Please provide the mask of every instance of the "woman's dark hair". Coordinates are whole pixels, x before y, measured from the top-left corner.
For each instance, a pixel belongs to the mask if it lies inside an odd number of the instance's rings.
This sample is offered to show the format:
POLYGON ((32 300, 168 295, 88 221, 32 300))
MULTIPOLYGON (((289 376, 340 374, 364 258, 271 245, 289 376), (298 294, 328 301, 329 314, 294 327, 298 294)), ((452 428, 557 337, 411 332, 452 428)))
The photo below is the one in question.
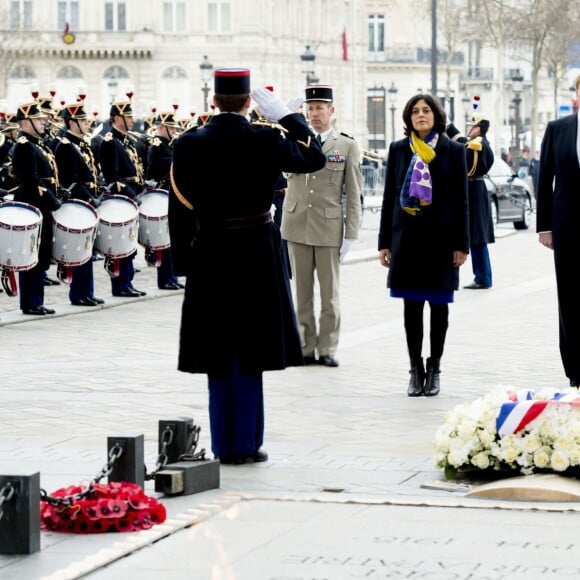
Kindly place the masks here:
POLYGON ((441 104, 439 99, 429 94, 418 94, 409 99, 403 110, 402 117, 405 125, 404 134, 408 137, 413 129, 412 120, 411 122, 412 110, 418 101, 423 100, 432 110, 434 114, 434 130, 438 133, 444 133, 446 126, 446 114, 441 104))

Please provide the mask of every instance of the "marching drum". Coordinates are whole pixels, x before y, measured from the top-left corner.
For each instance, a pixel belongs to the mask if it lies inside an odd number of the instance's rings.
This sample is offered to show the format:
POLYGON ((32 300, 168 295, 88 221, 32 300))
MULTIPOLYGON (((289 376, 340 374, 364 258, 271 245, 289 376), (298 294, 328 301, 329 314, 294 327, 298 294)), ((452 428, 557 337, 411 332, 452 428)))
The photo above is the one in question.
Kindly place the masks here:
POLYGON ((145 192, 142 196, 142 200, 139 209, 139 243, 151 250, 162 250, 170 247, 170 241, 168 221, 168 210, 169 196, 166 190, 159 189, 145 192))
POLYGON ((93 244, 95 239, 98 216, 96 211, 89 203, 76 199, 70 199, 63 202, 61 207, 53 213, 53 257, 56 262, 69 267, 82 265, 92 259, 93 244))
POLYGON ((98 218, 97 233, 95 243, 96 248, 104 255, 111 258, 121 258, 130 256, 137 248, 139 212, 137 204, 127 197, 118 195, 104 197, 98 209, 98 218))
POLYGON ((29 270, 37 265, 42 221, 42 214, 37 208, 27 203, 12 201, 5 201, 0 204, 0 265, 3 269, 11 271, 22 271, 29 270))

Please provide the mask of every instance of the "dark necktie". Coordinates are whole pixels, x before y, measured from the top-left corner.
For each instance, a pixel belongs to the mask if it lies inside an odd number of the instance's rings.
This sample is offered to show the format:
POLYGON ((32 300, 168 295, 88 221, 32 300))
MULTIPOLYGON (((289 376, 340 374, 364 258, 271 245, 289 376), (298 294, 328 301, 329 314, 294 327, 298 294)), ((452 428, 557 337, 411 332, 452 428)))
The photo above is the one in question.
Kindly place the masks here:
POLYGON ((316 137, 317 142, 322 146, 322 139, 320 134, 317 134, 316 137))

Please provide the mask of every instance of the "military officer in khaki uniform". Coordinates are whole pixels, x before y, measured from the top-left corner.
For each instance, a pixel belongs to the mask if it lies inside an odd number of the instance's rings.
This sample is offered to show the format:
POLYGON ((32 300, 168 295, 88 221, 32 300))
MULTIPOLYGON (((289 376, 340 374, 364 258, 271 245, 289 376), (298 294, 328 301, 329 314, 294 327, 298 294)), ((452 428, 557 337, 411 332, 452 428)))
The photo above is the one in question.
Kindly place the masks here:
POLYGON ((297 314, 305 364, 319 364, 330 367, 339 366, 335 356, 338 345, 340 326, 339 273, 340 264, 358 236, 360 221, 362 176, 359 168, 360 158, 359 147, 353 138, 334 129, 331 124, 334 111, 332 87, 324 85, 311 85, 306 87, 306 103, 308 118, 326 157, 326 165, 314 174, 288 174, 288 188, 283 206, 282 237, 287 240, 295 289, 297 314), (314 276, 316 270, 320 291, 320 312, 318 331, 314 310, 314 276))

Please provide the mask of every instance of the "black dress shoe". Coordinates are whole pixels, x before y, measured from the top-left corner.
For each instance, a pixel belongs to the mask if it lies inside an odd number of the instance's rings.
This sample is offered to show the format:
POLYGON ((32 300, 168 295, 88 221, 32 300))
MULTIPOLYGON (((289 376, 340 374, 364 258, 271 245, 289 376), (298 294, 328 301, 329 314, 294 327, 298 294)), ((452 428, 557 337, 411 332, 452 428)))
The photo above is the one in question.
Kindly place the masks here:
POLYGON ((141 291, 137 289, 132 286, 131 285, 131 290, 132 290, 138 294, 140 296, 145 296, 147 292, 141 291))
POLYGON ((165 284, 159 287, 159 289, 164 290, 178 290, 182 288, 182 285, 175 283, 167 283, 169 284, 165 284))
POLYGON ((339 365, 338 361, 336 359, 329 355, 320 355, 318 360, 318 364, 329 367, 338 367, 339 365))
POLYGON ((41 305, 32 308, 26 309, 23 310, 23 313, 27 315, 43 315, 54 314, 55 310, 47 308, 41 305))
POLYGON ((312 365, 317 364, 318 361, 317 360, 315 356, 303 356, 304 365, 312 365))
POLYGON ((44 286, 53 286, 60 285, 60 281, 59 280, 53 279, 47 276, 46 275, 43 279, 43 282, 44 286))
POLYGON ((113 292, 113 296, 120 297, 139 297, 143 295, 143 294, 136 290, 132 289, 125 289, 127 290, 116 291, 118 292, 113 292))
POLYGON ((97 303, 93 301, 89 298, 83 298, 85 299, 74 300, 76 301, 71 301, 71 304, 77 306, 85 306, 92 307, 97 305, 97 303))
POLYGON ((218 457, 220 464, 229 465, 240 465, 254 463, 264 462, 268 460, 268 455, 266 452, 258 450, 252 454, 243 456, 226 456, 218 457))
POLYGON ((91 301, 96 305, 98 305, 105 304, 105 300, 92 296, 87 298, 91 301))
POLYGON ((464 289, 487 289, 491 288, 491 286, 487 286, 479 283, 473 282, 474 283, 464 286, 464 289))

